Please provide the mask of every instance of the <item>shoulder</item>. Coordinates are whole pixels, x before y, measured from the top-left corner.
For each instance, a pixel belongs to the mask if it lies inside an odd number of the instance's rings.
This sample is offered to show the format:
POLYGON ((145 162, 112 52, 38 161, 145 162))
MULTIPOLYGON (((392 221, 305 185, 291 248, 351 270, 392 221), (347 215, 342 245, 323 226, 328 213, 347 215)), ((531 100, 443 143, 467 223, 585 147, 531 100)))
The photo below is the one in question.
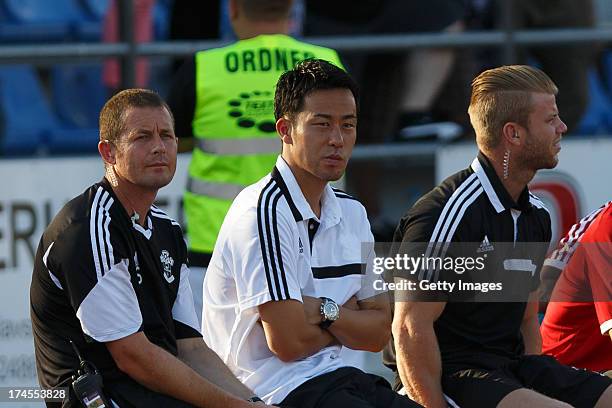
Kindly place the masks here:
POLYGON ((300 41, 294 39, 295 43, 300 46, 308 49, 308 52, 311 52, 313 57, 324 59, 344 69, 338 53, 335 49, 329 48, 313 44, 300 41))
POLYGON ((170 227, 175 230, 182 234, 182 230, 180 225, 177 221, 170 217, 160 208, 154 205, 152 205, 150 209, 150 214, 157 222, 170 227))
POLYGON ((348 209, 360 212, 367 212, 363 204, 360 200, 340 189, 333 187, 332 186, 332 190, 334 194, 339 200, 340 203, 343 208, 348 208, 348 209))
POLYGON ((126 233, 125 226, 119 221, 121 217, 120 203, 114 199, 112 195, 100 185, 96 184, 87 189, 84 193, 69 201, 60 211, 45 231, 41 243, 45 258, 45 264, 57 267, 61 264, 73 264, 90 259, 99 270, 104 261, 112 263, 113 256, 124 252, 126 245, 125 237, 126 233))
POLYGON ((371 228, 366 208, 361 201, 354 197, 339 189, 332 187, 332 191, 337 199, 342 214, 350 225, 350 229, 360 231, 361 235, 364 231, 367 235, 371 235, 371 228))
POLYGON ((241 191, 232 204, 226 216, 224 223, 226 229, 229 228, 234 230, 248 228, 263 229, 277 226, 279 222, 288 223, 295 223, 296 211, 291 202, 286 197, 277 181, 269 175, 267 175, 256 183, 247 187, 241 191))
POLYGON ((583 230, 585 230, 583 235, 581 241, 586 242, 594 242, 609 243, 612 239, 612 201, 596 210, 591 213, 580 221, 583 230))
POLYGON ((532 205, 538 210, 540 210, 543 214, 545 213, 549 215, 550 213, 548 209, 545 205, 540 198, 531 192, 529 192, 529 200, 532 205))
POLYGON ((578 242, 610 242, 612 239, 612 201, 611 201, 586 215, 570 228, 566 235, 561 239, 554 250, 545 261, 545 265, 551 266, 561 270, 563 270, 573 255, 578 246, 578 242))
POLYGON ((466 217, 476 201, 484 192, 477 176, 472 170, 468 168, 450 176, 418 200, 402 218, 399 225, 398 231, 403 237, 407 233, 415 237, 406 236, 405 239, 418 241, 425 240, 443 240, 441 236, 434 239, 434 232, 437 231, 441 233, 461 223, 466 217))
POLYGON ((529 193, 529 200, 532 206, 535 219, 534 221, 539 222, 544 233, 544 237, 546 241, 550 241, 552 238, 552 233, 551 218, 550 213, 548 209, 539 197, 530 192, 529 193))
POLYGON ((470 169, 466 169, 450 176, 418 200, 408 212, 406 215, 419 218, 426 216, 436 219, 446 210, 446 212, 463 207, 470 204, 473 199, 479 196, 482 192, 481 184, 476 174, 470 169))
MULTIPOLYGON (((113 197, 99 185, 92 185, 80 195, 75 197, 65 204, 50 223, 45 232, 46 235, 57 236, 69 229, 77 229, 81 231, 82 227, 96 226, 98 221, 104 219, 114 203, 113 197), (91 222, 92 218, 94 222, 91 222)), ((82 232, 87 233, 87 231, 82 232)))

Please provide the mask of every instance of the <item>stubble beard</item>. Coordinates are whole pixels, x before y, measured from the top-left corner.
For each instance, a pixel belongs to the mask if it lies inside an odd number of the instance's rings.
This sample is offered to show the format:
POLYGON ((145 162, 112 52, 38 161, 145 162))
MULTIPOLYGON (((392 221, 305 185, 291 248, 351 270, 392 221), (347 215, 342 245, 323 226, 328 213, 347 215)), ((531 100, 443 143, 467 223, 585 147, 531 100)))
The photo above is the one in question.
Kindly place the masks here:
POLYGON ((521 164, 526 168, 535 172, 541 169, 552 169, 556 167, 558 163, 558 154, 554 154, 551 150, 552 146, 538 146, 534 143, 528 142, 525 147, 525 152, 519 159, 521 164))

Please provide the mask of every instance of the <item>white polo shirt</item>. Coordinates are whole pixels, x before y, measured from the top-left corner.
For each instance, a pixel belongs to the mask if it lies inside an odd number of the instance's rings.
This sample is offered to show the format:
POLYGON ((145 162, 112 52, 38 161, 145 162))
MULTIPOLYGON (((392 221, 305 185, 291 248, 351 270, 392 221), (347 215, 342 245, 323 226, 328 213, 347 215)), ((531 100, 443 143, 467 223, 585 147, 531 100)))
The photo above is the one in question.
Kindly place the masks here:
POLYGON ((326 186, 322 198, 321 219, 317 218, 307 202, 286 162, 280 156, 273 171, 257 183, 246 188, 235 199, 222 225, 204 281, 202 323, 203 335, 208 346, 216 352, 240 380, 267 403, 278 403, 303 382, 346 365, 339 356, 342 346, 327 347, 309 357, 285 364, 268 349, 257 306, 268 302, 291 299, 301 301, 303 295, 314 297, 329 297, 341 305, 354 295, 361 299, 373 296, 371 261, 374 256, 372 236, 365 209, 358 201, 344 193, 326 186))

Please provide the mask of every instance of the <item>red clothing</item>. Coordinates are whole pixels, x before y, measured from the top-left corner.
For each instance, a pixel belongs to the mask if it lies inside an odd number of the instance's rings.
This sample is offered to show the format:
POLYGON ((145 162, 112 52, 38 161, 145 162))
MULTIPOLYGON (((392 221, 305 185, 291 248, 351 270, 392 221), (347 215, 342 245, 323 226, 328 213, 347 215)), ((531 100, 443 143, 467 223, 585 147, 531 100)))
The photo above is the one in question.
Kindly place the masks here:
POLYGON ((608 203, 593 221, 580 239, 579 244, 556 284, 541 329, 543 344, 543 353, 553 355, 563 364, 600 371, 612 369, 612 282, 612 204, 608 203))

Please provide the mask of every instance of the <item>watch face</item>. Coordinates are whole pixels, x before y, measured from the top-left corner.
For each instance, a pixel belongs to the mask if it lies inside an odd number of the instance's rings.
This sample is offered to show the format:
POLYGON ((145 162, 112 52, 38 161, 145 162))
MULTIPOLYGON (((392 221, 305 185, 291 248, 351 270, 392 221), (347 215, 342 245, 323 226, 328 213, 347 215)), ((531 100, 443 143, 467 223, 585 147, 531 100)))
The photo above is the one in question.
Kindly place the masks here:
POLYGON ((332 302, 327 302, 324 306, 324 313, 327 320, 331 320, 334 321, 338 319, 339 315, 339 309, 338 305, 332 302))

